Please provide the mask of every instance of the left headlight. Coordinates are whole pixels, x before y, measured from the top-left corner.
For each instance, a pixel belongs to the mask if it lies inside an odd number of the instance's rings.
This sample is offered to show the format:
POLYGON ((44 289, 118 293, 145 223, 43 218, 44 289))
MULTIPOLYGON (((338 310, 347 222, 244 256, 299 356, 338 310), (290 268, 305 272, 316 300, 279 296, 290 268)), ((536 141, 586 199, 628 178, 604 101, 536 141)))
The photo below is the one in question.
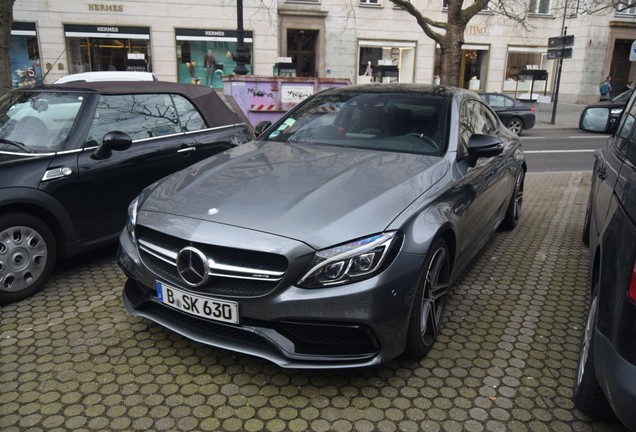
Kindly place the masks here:
POLYGON ((298 280, 298 286, 306 288, 314 288, 340 285, 355 282, 372 277, 386 267, 394 257, 401 244, 401 236, 398 232, 394 231, 375 235, 338 246, 316 252, 307 272, 298 280))

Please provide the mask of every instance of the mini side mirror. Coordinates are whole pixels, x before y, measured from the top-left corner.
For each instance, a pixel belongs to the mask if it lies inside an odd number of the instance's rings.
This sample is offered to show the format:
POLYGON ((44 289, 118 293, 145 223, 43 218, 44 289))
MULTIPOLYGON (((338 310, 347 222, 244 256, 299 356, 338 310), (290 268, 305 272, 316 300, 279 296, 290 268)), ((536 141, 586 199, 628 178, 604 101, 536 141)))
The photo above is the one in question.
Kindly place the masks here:
POLYGON ((113 131, 106 134, 103 139, 102 143, 96 150, 92 157, 94 159, 101 160, 110 158, 112 155, 112 151, 120 151, 127 150, 132 144, 132 138, 127 134, 120 131, 113 131))
POLYGON ((467 145, 469 156, 476 160, 481 157, 493 157, 502 154, 504 146, 503 147, 503 142, 500 138, 488 135, 480 134, 473 134, 469 139, 467 145))
POLYGON ((255 126, 254 131, 256 137, 260 136, 265 130, 271 126, 272 122, 265 120, 260 122, 255 126))

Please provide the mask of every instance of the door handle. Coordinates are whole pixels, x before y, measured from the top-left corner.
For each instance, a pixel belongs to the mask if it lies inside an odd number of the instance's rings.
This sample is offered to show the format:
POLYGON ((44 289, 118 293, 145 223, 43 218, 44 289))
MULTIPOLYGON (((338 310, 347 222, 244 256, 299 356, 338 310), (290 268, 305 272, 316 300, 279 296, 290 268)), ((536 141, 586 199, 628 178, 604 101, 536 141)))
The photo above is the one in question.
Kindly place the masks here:
POLYGON ((177 153, 179 153, 186 154, 191 152, 196 151, 196 147, 190 147, 186 146, 188 147, 183 147, 178 150, 177 153))
POLYGON ((601 167, 597 168, 597 175, 601 180, 605 180, 607 177, 606 168, 604 167, 601 167))

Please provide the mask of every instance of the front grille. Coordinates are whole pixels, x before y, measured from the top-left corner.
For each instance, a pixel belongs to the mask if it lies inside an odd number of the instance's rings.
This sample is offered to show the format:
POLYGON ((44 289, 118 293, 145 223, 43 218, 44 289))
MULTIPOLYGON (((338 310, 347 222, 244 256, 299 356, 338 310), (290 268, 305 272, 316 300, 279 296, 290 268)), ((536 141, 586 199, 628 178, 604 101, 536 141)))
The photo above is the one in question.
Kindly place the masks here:
POLYGON ((234 271, 228 271, 220 276, 216 275, 210 276, 207 282, 203 285, 195 288, 189 287, 191 291, 214 295, 243 296, 257 296, 266 294, 275 289, 287 268, 287 259, 282 255, 257 251, 239 249, 186 241, 142 226, 136 226, 136 233, 140 245, 140 255, 145 265, 158 277, 178 286, 183 286, 183 281, 177 271, 176 264, 176 255, 185 247, 189 246, 197 248, 218 265, 229 266, 240 269, 244 269, 244 274, 234 271), (258 273, 276 272, 281 274, 274 276, 263 276, 258 273))

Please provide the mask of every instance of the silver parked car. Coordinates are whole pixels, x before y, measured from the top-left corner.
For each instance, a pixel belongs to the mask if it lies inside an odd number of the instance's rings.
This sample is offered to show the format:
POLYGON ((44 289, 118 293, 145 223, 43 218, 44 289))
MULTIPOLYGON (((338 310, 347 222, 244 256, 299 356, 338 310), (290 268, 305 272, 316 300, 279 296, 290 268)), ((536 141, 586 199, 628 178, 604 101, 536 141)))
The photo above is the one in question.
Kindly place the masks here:
POLYGON ((488 105, 472 91, 438 86, 373 84, 332 89, 314 95, 261 133, 255 141, 216 155, 150 186, 130 205, 128 225, 120 237, 119 263, 128 277, 122 297, 128 310, 202 343, 263 357, 287 368, 340 368, 379 364, 404 353, 421 358, 430 350, 440 331, 451 284, 498 228, 515 228, 521 210, 526 162, 518 137, 503 125, 488 105))

